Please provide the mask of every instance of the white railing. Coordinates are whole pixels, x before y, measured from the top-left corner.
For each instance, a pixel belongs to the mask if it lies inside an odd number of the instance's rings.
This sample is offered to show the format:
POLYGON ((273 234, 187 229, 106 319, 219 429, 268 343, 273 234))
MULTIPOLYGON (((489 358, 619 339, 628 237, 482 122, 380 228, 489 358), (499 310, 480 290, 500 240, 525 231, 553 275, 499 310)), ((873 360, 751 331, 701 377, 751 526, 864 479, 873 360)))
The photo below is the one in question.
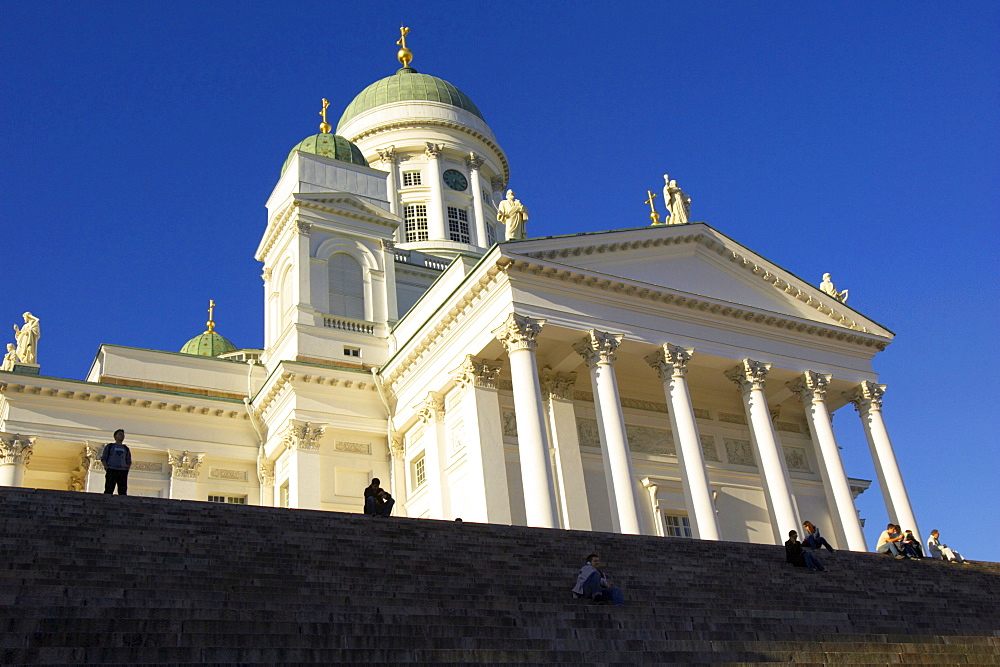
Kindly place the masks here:
POLYGON ((327 315, 323 315, 323 327, 337 329, 352 332, 373 335, 375 331, 375 324, 367 321, 343 317, 327 315))

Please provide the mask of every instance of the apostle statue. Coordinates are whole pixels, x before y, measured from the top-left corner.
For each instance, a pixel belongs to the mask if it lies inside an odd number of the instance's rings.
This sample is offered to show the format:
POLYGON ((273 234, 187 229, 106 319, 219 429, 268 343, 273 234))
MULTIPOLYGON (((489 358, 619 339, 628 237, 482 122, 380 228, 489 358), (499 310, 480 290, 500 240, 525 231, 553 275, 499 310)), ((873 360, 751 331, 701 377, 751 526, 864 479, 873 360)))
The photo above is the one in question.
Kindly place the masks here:
POLYGON ((833 297, 842 303, 846 303, 848 296, 848 290, 837 291, 832 281, 830 273, 824 273, 820 287, 821 291, 833 297))
POLYGON ((19 359, 16 352, 15 345, 12 343, 7 343, 7 351, 3 358, 2 364, 0 364, 0 370, 5 371, 13 371, 15 364, 19 363, 19 359))
POLYGON ((528 210, 520 201, 515 199, 514 190, 508 190, 506 194, 506 199, 500 203, 497 213, 497 220, 505 224, 505 240, 518 239, 522 239, 526 238, 526 223, 528 219, 528 210))
POLYGON ((665 185, 663 191, 664 203, 668 210, 669 214, 668 224, 684 224, 689 222, 691 200, 677 184, 676 180, 671 180, 668 174, 664 174, 665 185))
POLYGON ((16 346, 16 353, 20 363, 26 364, 37 365, 37 343, 40 336, 40 332, 39 319, 28 312, 23 313, 24 324, 23 327, 14 326, 16 346))

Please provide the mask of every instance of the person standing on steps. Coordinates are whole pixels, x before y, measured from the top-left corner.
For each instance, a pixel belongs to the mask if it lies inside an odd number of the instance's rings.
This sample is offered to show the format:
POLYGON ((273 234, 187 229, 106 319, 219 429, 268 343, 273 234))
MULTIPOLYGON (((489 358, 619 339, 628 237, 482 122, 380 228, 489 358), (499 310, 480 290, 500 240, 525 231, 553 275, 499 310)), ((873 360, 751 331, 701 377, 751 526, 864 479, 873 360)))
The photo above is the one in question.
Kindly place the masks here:
POLYGON ((574 598, 582 598, 591 600, 596 603, 603 603, 610 602, 621 607, 624 603, 622 591, 618 588, 610 586, 603 572, 599 568, 601 563, 598 554, 591 554, 587 556, 585 565, 581 569, 576 584, 572 590, 574 598))
POLYGON ((124 443, 125 433, 123 429, 118 429, 113 434, 114 442, 106 444, 102 451, 101 461, 105 468, 105 494, 113 494, 116 486, 120 495, 127 495, 127 484, 129 471, 132 464, 131 450, 124 443))
POLYGON ((817 527, 809 521, 805 521, 803 525, 805 537, 802 542, 803 546, 818 550, 822 547, 826 547, 832 553, 834 550, 831 545, 821 536, 817 527))
POLYGON ((810 572, 821 571, 825 570, 818 558, 811 553, 804 550, 802 545, 799 543, 797 531, 793 530, 789 532, 789 538, 784 544, 786 552, 786 562, 798 567, 808 567, 810 572))

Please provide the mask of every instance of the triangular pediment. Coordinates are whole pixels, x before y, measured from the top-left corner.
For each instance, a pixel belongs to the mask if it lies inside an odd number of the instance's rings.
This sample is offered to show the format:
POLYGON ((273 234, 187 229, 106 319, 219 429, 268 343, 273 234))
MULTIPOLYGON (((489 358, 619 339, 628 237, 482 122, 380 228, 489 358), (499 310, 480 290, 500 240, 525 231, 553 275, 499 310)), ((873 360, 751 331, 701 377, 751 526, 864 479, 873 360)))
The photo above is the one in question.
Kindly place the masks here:
POLYGON ((826 326, 832 325, 892 338, 892 332, 806 282, 703 223, 682 226, 647 228, 526 240, 503 245, 504 253, 574 267, 586 272, 702 298, 712 302, 728 303, 753 311, 813 321, 826 326))

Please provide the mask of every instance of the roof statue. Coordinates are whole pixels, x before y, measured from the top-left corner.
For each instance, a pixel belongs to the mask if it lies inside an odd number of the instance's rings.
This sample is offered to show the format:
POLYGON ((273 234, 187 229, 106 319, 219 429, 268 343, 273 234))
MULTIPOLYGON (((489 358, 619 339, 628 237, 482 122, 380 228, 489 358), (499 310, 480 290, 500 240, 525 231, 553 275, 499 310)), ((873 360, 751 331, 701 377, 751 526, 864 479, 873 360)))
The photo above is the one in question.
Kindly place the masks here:
POLYGON ((669 217, 668 224, 685 224, 689 222, 691 200, 677 184, 676 180, 671 180, 668 174, 664 174, 665 185, 663 191, 665 203, 668 210, 669 217))
POLYGON ((16 351, 15 345, 12 343, 7 343, 7 351, 3 358, 2 364, 0 364, 0 371, 13 371, 15 364, 20 363, 16 351))
POLYGON ((513 190, 507 190, 506 199, 499 205, 497 212, 497 220, 505 224, 506 229, 505 234, 505 240, 517 240, 526 238, 526 228, 525 224, 528 219, 528 210, 515 196, 513 190))
POLYGON ((16 346, 16 353, 20 363, 33 365, 37 365, 37 342, 40 337, 40 332, 39 319, 28 312, 23 313, 24 324, 23 327, 14 326, 16 346))
POLYGON ((410 31, 410 27, 400 27, 401 38, 395 43, 401 47, 397 54, 398 59, 404 68, 409 67, 409 63, 412 62, 413 56, 412 52, 406 45, 406 37, 410 31))
POLYGON ((833 297, 842 303, 846 303, 848 296, 848 290, 837 291, 831 279, 831 273, 824 273, 820 288, 823 292, 833 297))
POLYGON ((643 203, 649 204, 651 210, 650 217, 653 226, 662 224, 660 221, 660 215, 656 212, 654 204, 654 200, 657 195, 651 191, 647 190, 648 199, 643 203))
POLYGON ((327 109, 329 105, 329 101, 324 97, 322 100, 322 110, 318 113, 322 116, 322 121, 319 127, 322 134, 329 134, 331 130, 331 125, 327 121, 327 109))

